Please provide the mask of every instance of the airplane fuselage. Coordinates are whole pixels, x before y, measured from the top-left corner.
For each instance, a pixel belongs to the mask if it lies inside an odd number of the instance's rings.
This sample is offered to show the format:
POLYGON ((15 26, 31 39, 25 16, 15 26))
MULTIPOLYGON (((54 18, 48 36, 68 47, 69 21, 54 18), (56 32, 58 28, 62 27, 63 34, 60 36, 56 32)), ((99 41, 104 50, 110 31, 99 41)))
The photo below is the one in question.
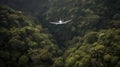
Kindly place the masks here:
POLYGON ((62 23, 61 19, 59 22, 60 23, 62 23))
POLYGON ((64 21, 64 22, 61 20, 60 20, 56 22, 50 22, 50 23, 58 25, 59 24, 65 24, 71 21, 72 20, 64 21))

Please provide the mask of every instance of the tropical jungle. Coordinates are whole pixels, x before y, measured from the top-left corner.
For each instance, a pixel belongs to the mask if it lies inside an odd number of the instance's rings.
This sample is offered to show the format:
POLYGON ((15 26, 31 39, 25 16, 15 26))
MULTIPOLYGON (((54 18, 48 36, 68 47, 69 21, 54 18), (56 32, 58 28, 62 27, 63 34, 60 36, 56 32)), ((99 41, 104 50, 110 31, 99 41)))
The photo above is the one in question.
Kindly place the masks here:
POLYGON ((120 0, 0 0, 0 67, 120 67, 120 0), (52 24, 49 22, 55 22, 60 20, 67 21, 67 20, 71 20, 71 21, 65 24, 55 25, 57 24, 52 24))

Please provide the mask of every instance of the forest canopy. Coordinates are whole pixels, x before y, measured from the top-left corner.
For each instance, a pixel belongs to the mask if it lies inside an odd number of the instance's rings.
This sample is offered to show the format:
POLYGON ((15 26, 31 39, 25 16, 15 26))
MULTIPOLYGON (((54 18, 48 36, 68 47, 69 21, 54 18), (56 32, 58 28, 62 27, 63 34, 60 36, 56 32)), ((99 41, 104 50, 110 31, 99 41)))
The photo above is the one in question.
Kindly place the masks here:
POLYGON ((3 67, 120 67, 120 5, 120 1, 118 0, 103 0, 105 1, 97 0, 38 0, 6 0, 2 0, 4 1, 0 1, 0 52, 0 66, 3 67), (67 23, 68 24, 58 25, 50 24, 49 22, 53 21, 57 21, 61 19, 64 20, 70 20, 71 18, 71 22, 67 23))

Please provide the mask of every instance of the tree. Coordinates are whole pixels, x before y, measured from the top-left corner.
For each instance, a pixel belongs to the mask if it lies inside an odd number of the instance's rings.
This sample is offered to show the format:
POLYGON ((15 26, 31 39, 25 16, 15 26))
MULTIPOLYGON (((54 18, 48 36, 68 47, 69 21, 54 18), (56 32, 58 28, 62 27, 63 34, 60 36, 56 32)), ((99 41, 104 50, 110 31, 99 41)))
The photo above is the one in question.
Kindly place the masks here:
POLYGON ((28 63, 29 59, 26 55, 22 55, 19 59, 18 61, 19 65, 24 65, 28 63))
POLYGON ((54 62, 53 67, 64 67, 64 65, 63 58, 61 57, 57 58, 56 58, 54 62))
POLYGON ((111 59, 111 55, 108 54, 104 56, 104 60, 106 61, 110 61, 111 59))
POLYGON ((95 32, 88 32, 84 37, 84 42, 87 43, 91 44, 97 41, 98 37, 97 38, 97 33, 95 32))
POLYGON ((37 42, 32 41, 28 41, 28 44, 29 48, 37 48, 38 46, 37 42))

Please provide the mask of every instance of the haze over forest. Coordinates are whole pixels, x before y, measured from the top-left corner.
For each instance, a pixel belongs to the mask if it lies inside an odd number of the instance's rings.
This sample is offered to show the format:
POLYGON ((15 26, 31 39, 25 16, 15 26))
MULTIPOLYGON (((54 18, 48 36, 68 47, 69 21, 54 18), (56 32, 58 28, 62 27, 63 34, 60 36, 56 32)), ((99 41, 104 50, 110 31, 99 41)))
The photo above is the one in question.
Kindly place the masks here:
POLYGON ((1 0, 0 3, 0 67, 120 67, 120 0, 1 0), (68 20, 72 20, 69 23, 58 25, 51 24, 50 22, 55 21, 59 21, 60 19, 64 21, 68 20))

